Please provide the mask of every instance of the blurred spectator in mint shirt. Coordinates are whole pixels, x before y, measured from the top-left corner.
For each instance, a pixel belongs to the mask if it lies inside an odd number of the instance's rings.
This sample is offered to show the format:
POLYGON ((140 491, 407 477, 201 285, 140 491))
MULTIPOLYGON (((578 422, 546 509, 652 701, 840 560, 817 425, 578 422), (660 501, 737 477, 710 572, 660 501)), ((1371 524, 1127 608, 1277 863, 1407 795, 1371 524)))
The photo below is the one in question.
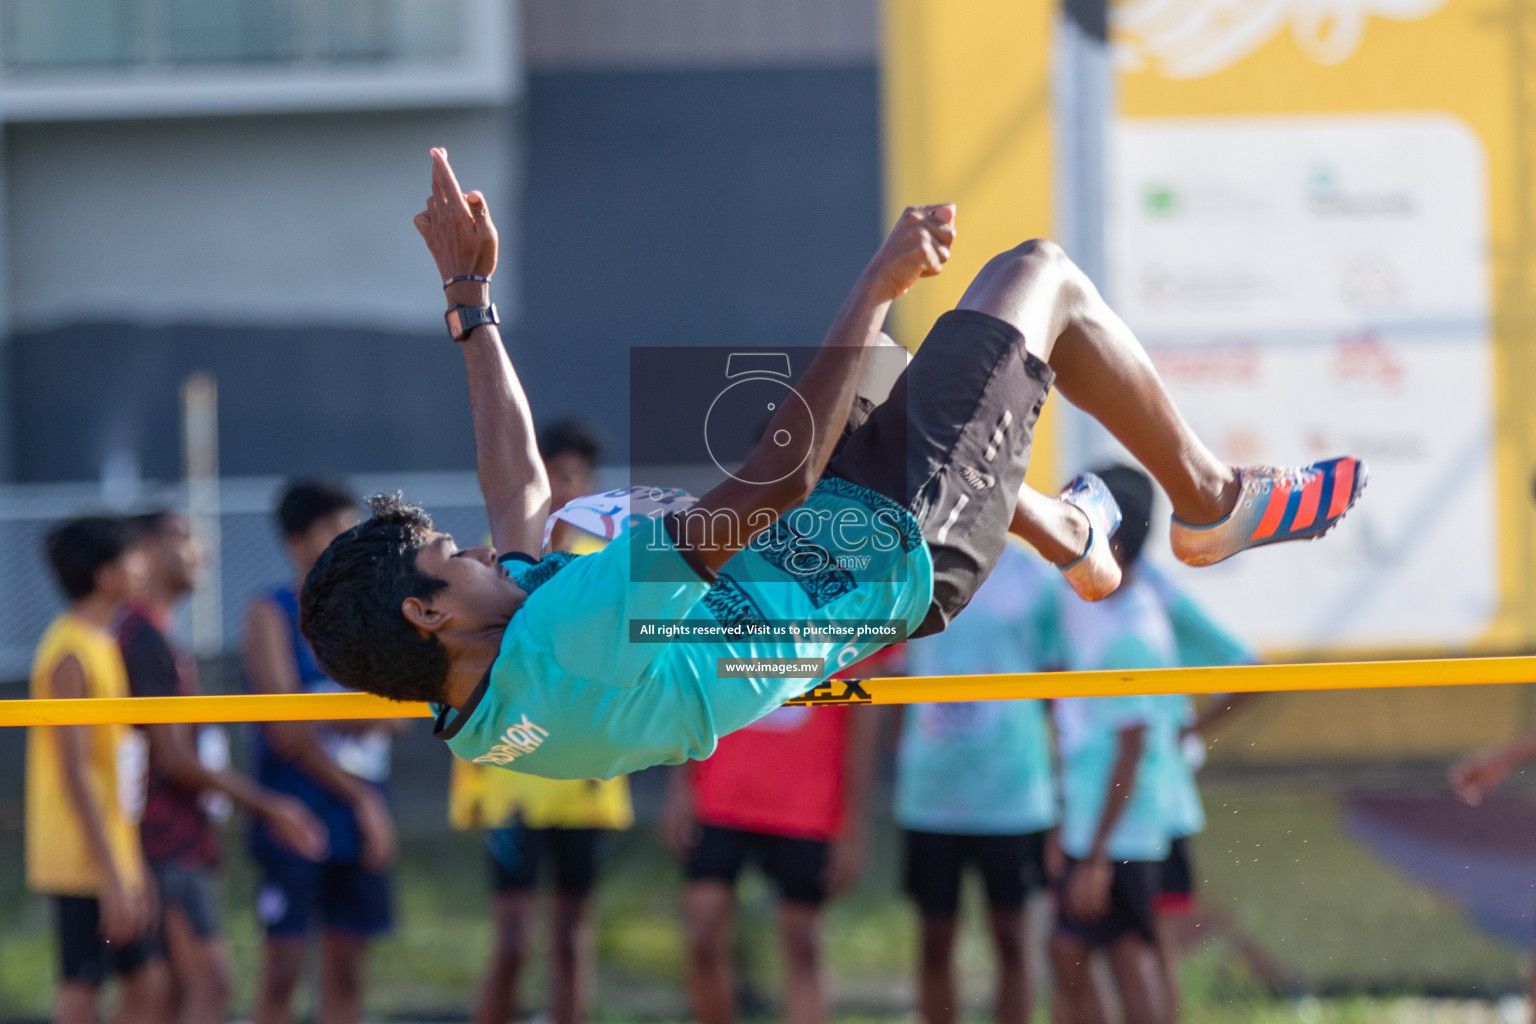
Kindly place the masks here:
MULTIPOLYGON (((982 877, 988 906, 988 925, 997 965, 994 1007, 997 1024, 1021 1024, 1031 1019, 1034 990, 1026 948, 1026 904, 1031 891, 1045 885, 1045 840, 1058 819, 1046 703, 1036 700, 916 704, 902 710, 894 814, 904 839, 904 888, 920 912, 919 1009, 925 1024, 952 1024, 958 1004, 953 962, 962 875, 972 868, 982 877)), ((945 632, 907 644, 909 671, 919 676, 1039 671, 1057 667, 1059 571, 1011 540, 991 576, 945 632)))

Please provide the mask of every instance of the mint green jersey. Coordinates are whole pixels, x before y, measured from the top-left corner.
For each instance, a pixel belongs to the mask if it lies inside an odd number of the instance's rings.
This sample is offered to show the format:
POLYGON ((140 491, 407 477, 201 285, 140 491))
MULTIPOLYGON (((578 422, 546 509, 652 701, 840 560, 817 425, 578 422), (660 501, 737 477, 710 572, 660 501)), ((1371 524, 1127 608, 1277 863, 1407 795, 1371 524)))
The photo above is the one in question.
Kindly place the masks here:
MULTIPOLYGON (((1149 568, 1143 575, 1158 594, 1165 609, 1173 632, 1179 665, 1190 667, 1256 663, 1257 657, 1250 647, 1212 619, 1210 615, 1165 575, 1149 568)), ((1181 743, 1180 756, 1169 760, 1165 785, 1165 817, 1171 838, 1187 837, 1202 831, 1206 821, 1193 769, 1183 755, 1181 743)), ((1159 698, 1160 711, 1168 718, 1168 727, 1178 736, 1195 721, 1195 711, 1188 695, 1166 695, 1159 698)))
MULTIPOLYGON (((998 835, 1030 833, 1050 828, 1058 817, 1046 702, 1037 700, 913 704, 906 709, 898 752, 894 807, 896 822, 906 829, 947 834, 998 835)), ((1019 544, 1010 541, 991 574, 962 613, 942 633, 911 642, 907 648, 910 671, 917 676, 1044 671, 1060 665, 1058 616, 1061 573, 1019 544)))
POLYGON ((804 504, 785 514, 728 562, 711 585, 700 580, 683 559, 661 519, 643 520, 600 552, 582 556, 554 554, 535 564, 507 565, 528 596, 505 630, 499 655, 475 693, 458 712, 440 708, 437 732, 462 759, 552 778, 606 778, 654 765, 709 757, 720 736, 740 728, 816 686, 833 673, 904 637, 923 621, 932 598, 932 561, 915 520, 905 508, 873 492, 838 478, 826 478, 804 504), (824 670, 815 678, 718 678, 720 659, 820 658, 824 670), (852 634, 851 623, 892 622, 893 634, 852 634), (797 639, 757 628, 789 622, 801 638, 817 628, 816 639, 797 639), (641 623, 660 624, 672 641, 640 634, 641 623), (700 641, 686 638, 724 626, 730 635, 700 641))
MULTIPOLYGON (((1127 728, 1142 727, 1143 743, 1132 791, 1109 837, 1107 852, 1111 859, 1149 861, 1166 858, 1170 841, 1167 824, 1167 780, 1174 770, 1170 759, 1178 758, 1177 730, 1154 696, 1067 698, 1053 702, 1061 756, 1063 800, 1061 842, 1064 852, 1079 858, 1087 856, 1103 815, 1118 749, 1118 733, 1127 728)), ((1109 598, 1092 604, 1065 595, 1062 606, 1062 649, 1070 670, 1101 670, 1174 667, 1178 658, 1171 625, 1159 598, 1143 577, 1134 574, 1109 598)))
POLYGON ((1170 839, 1185 838, 1203 831, 1206 821, 1193 769, 1183 753, 1182 732, 1194 722, 1194 707, 1187 694, 1162 694, 1151 698, 1156 702, 1159 719, 1159 733, 1172 747, 1160 761, 1164 825, 1170 839))

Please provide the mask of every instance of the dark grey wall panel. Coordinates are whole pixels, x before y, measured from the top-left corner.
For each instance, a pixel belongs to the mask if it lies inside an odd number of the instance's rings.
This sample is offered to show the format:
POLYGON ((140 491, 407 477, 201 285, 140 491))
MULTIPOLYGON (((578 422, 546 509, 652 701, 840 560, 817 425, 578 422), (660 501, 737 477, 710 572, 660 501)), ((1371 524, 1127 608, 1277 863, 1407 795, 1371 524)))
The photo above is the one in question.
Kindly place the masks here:
POLYGON ((221 470, 228 475, 254 475, 341 471, 419 471, 473 468, 473 451, 461 361, 445 336, 206 327, 147 328, 128 325, 82 325, 13 339, 10 347, 19 480, 88 479, 99 475, 104 458, 120 447, 137 453, 145 477, 166 480, 180 475, 179 387, 189 372, 211 369, 220 382, 221 470))
POLYGON ((530 77, 527 205, 522 242, 526 315, 513 353, 545 415, 587 415, 601 426, 616 456, 626 451, 628 422, 627 351, 631 345, 815 345, 881 235, 879 111, 877 71, 853 69, 541 74, 530 77))

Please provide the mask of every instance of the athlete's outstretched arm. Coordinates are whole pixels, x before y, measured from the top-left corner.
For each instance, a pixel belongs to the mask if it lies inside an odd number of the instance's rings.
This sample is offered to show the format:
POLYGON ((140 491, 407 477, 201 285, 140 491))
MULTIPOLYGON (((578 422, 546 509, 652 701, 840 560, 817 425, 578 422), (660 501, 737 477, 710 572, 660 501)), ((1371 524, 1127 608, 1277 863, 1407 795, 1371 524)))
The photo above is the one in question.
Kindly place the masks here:
MULTIPOLYGON (((550 489, 545 469, 538 452, 532 418, 526 396, 504 348, 496 325, 476 326, 461 343, 467 370, 478 476, 489 519, 493 542, 498 550, 537 554, 542 546, 543 527, 549 511, 550 489)), ((473 281, 448 282, 453 278, 471 274, 490 279, 498 261, 498 236, 484 197, 478 190, 464 195, 449 164, 445 149, 432 149, 432 191, 425 210, 413 219, 436 263, 449 305, 489 306, 489 283, 473 281)))
POLYGON ((794 386, 810 411, 814 438, 808 455, 799 445, 774 443, 774 436, 782 431, 792 436, 804 423, 802 410, 794 403, 782 402, 737 476, 728 479, 706 493, 693 508, 676 515, 669 525, 683 554, 703 576, 710 577, 761 530, 806 499, 823 472, 849 415, 869 349, 875 344, 892 301, 907 291, 919 278, 939 273, 948 257, 955 236, 953 204, 908 208, 868 265, 845 300, 815 357, 794 386), (718 532, 713 526, 715 515, 726 515, 738 528, 718 532), (701 524, 704 529, 689 529, 690 520, 701 524))

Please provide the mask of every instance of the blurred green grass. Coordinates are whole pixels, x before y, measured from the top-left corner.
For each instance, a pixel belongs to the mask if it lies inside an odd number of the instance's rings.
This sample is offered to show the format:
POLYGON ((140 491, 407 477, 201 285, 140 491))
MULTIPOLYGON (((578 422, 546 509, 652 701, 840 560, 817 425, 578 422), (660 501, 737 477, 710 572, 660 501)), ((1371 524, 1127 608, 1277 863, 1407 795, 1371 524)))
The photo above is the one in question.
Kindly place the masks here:
POLYGON ((1527 951, 1510 949, 1477 930, 1460 909, 1427 888, 1411 883, 1346 833, 1342 804, 1334 795, 1289 783, 1247 781, 1206 785, 1203 792, 1210 825, 1199 843, 1199 873, 1208 909, 1229 918, 1309 990, 1334 991, 1363 988, 1372 991, 1498 993, 1524 989, 1527 951))
MULTIPOLYGON (((1477 932, 1456 907, 1401 877, 1346 833, 1339 797, 1324 784, 1246 778, 1208 781, 1204 788, 1211 824, 1194 849, 1212 932, 1184 965, 1185 1000, 1190 1024, 1281 1021, 1314 1024, 1427 1020, 1504 1021, 1494 997, 1523 989, 1527 952, 1506 947, 1477 932), (1238 953, 1237 933, 1261 950, 1283 976, 1279 995, 1268 990, 1238 953), (1490 1002, 1449 1003, 1395 998, 1447 992, 1489 996, 1490 1002), (1309 992, 1346 995, 1298 1002, 1290 998, 1309 992)), ((368 1014, 375 1019, 460 1019, 473 996, 491 935, 483 849, 479 837, 443 830, 406 832, 398 876, 396 933, 376 946, 369 972, 368 1014)), ((597 1020, 686 1020, 680 989, 683 941, 678 912, 679 871, 647 827, 611 836, 597 898, 598 989, 593 1006, 597 1020)), ((898 894, 896 832, 886 819, 874 829, 868 867, 859 887, 829 910, 825 951, 841 1021, 909 1020, 916 935, 913 914, 898 894)), ((19 834, 6 830, 0 843, 0 1019, 46 1019, 53 984, 54 952, 46 903, 22 890, 19 834)), ((255 981, 260 939, 252 910, 254 881, 238 831, 226 837, 226 934, 236 968, 235 1015, 245 1015, 255 981)), ((742 887, 740 963, 750 992, 749 1007, 768 1012, 779 982, 770 892, 752 875, 742 887)), ((989 998, 990 952, 980 926, 980 895, 971 887, 958 957, 967 1018, 984 1019, 989 998)), ((524 1000, 532 1008, 543 1004, 542 960, 536 953, 524 1000)))

